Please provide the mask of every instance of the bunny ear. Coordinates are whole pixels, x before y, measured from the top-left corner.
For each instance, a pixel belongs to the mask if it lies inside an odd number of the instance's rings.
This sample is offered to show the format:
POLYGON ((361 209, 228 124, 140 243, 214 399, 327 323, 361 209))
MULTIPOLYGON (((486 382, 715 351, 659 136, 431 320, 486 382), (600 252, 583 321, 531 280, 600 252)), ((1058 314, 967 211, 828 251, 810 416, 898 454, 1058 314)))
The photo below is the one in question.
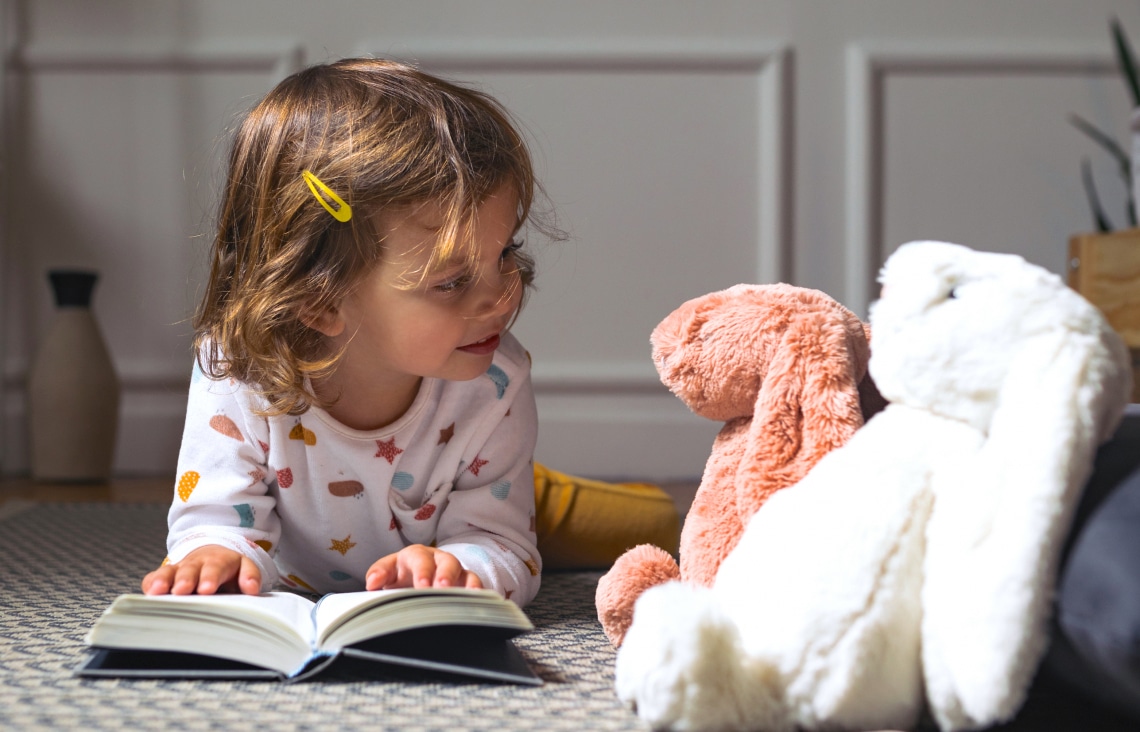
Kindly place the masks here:
POLYGON ((923 662, 931 708, 943 729, 981 728, 1012 717, 1023 701, 1030 681, 1047 646, 1047 624, 1059 556, 1080 492, 1091 472, 1096 449, 1118 424, 1132 386, 1128 353, 1118 336, 1102 324, 1099 329, 1059 328, 1030 340, 1019 350, 999 392, 989 434, 974 459, 959 462, 934 476, 935 506, 928 526, 923 595, 923 662))
POLYGON ((839 318, 823 322, 815 316, 794 319, 785 331, 760 387, 748 436, 748 443, 735 479, 737 505, 741 519, 747 521, 774 492, 798 482, 823 455, 846 442, 863 423, 858 390, 858 378, 866 370, 867 354, 865 343, 859 344, 839 318))

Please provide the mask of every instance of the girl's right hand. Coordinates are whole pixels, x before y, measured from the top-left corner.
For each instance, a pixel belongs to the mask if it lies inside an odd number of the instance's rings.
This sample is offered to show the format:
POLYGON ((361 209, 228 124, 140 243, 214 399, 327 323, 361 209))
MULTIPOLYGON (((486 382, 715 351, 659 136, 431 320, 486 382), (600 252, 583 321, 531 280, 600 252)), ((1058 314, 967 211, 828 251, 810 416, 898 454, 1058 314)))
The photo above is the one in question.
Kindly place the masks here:
POLYGON ((448 552, 435 547, 413 544, 378 560, 369 568, 366 577, 366 590, 371 590, 417 587, 462 587, 476 589, 483 587, 481 579, 475 572, 465 569, 457 558, 448 552))
POLYGON ((149 595, 173 594, 177 595, 198 594, 207 595, 219 592, 239 592, 252 595, 260 593, 261 581, 259 569, 253 561, 238 552, 219 546, 210 545, 201 547, 191 552, 178 563, 166 564, 145 576, 141 584, 142 591, 149 595))

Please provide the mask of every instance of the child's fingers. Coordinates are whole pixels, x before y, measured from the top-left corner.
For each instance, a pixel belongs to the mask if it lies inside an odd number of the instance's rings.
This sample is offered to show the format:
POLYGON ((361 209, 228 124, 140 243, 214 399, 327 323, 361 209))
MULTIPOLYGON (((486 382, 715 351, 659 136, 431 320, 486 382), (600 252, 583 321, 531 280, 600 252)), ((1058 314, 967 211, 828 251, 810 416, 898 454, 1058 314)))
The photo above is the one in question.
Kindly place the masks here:
POLYGON ((174 565, 176 569, 170 590, 170 594, 181 595, 193 594, 198 589, 199 583, 199 576, 201 567, 198 562, 184 561, 174 565))
POLYGON ((468 570, 464 570, 465 578, 464 586, 469 589, 481 589, 483 586, 480 577, 475 573, 468 570))
POLYGON ((252 594, 260 593, 260 573, 255 563, 237 552, 223 547, 208 545, 192 551, 179 562, 166 564, 145 576, 141 584, 144 593, 153 595, 164 594, 186 595, 195 593, 212 594, 222 590, 238 590, 252 594))
POLYGON ((432 553, 436 567, 435 573, 434 586, 443 587, 461 587, 471 589, 479 589, 483 587, 481 579, 477 574, 469 570, 465 569, 457 557, 449 552, 437 549, 432 553))
POLYGON ((165 565, 146 575, 143 579, 141 584, 141 588, 144 594, 153 595, 157 595, 166 594, 170 592, 175 569, 172 565, 165 565))
POLYGON ((426 547, 418 546, 409 547, 399 553, 398 568, 402 570, 403 582, 410 578, 410 586, 417 588, 429 587, 433 585, 436 572, 436 558, 433 552, 426 547))
POLYGON ((239 559, 236 554, 232 560, 220 560, 211 558, 201 563, 197 581, 197 593, 205 595, 215 594, 227 583, 234 579, 241 565, 239 559))
POLYGON ((366 589, 370 591, 382 589, 386 587, 396 579, 396 561, 397 555, 393 554, 384 557, 374 562, 369 569, 366 576, 366 589))
POLYGON ((214 594, 236 583, 243 558, 241 554, 223 547, 206 546, 192 552, 179 562, 171 594, 190 594, 194 593, 206 595, 214 594))
POLYGON ((450 553, 442 550, 436 550, 433 554, 435 565, 434 587, 462 587, 470 589, 479 589, 483 586, 480 577, 475 573, 464 568, 457 557, 450 553))
POLYGON ((456 557, 447 552, 439 551, 434 555, 435 571, 433 585, 438 587, 459 586, 465 586, 464 569, 456 557))
POLYGON ((370 567, 366 576, 366 590, 375 590, 402 587, 463 587, 477 589, 483 586, 481 580, 475 573, 465 570, 455 556, 445 551, 420 545, 413 545, 378 560, 370 567))
POLYGON ((260 572, 257 566, 250 558, 242 556, 238 580, 238 585, 239 591, 245 594, 259 594, 261 589, 261 583, 260 572))

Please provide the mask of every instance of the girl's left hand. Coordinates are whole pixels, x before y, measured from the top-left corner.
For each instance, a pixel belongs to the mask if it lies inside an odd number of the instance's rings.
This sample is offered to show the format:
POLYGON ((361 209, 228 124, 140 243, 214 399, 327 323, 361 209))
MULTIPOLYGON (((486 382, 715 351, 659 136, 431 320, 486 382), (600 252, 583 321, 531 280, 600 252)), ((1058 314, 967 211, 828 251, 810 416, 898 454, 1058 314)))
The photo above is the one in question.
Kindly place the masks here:
POLYGON ((458 587, 477 589, 483 586, 479 577, 473 572, 465 570, 454 555, 436 548, 415 544, 380 559, 369 568, 366 578, 366 590, 401 588, 458 587))

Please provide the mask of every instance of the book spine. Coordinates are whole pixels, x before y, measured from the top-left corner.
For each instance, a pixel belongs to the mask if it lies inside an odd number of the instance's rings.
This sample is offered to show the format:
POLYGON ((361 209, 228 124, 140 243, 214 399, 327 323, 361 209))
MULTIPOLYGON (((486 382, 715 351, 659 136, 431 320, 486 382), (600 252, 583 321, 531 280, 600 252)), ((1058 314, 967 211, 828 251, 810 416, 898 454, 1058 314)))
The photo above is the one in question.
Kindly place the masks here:
POLYGON ((303 664, 297 669, 287 675, 286 681, 291 682, 300 681, 311 677, 317 674, 323 670, 333 662, 339 654, 338 652, 321 651, 317 651, 303 664))

